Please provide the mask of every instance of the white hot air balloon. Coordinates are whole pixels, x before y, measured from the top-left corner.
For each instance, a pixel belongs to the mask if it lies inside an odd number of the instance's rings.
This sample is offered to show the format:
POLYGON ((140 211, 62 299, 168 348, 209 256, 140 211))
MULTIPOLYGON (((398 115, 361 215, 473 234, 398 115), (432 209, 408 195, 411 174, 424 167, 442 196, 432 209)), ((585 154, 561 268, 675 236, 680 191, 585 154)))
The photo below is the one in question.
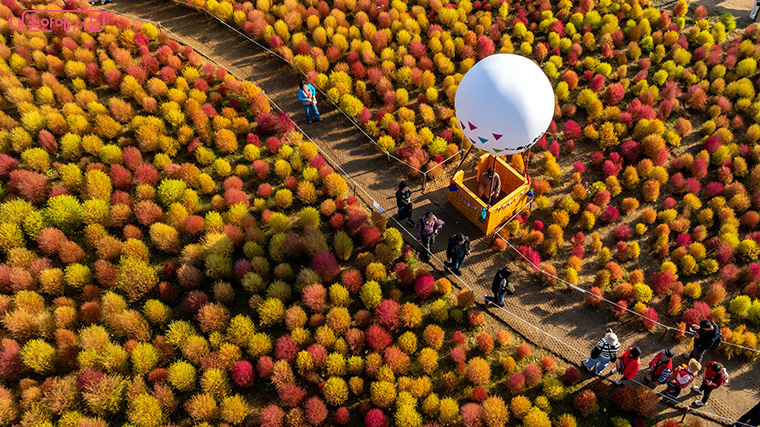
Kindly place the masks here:
POLYGON ((538 141, 551 123, 555 108, 554 92, 548 79, 540 67, 528 58, 512 54, 494 54, 478 62, 465 74, 458 87, 455 99, 456 116, 465 136, 476 149, 498 156, 517 154, 525 151, 538 141))

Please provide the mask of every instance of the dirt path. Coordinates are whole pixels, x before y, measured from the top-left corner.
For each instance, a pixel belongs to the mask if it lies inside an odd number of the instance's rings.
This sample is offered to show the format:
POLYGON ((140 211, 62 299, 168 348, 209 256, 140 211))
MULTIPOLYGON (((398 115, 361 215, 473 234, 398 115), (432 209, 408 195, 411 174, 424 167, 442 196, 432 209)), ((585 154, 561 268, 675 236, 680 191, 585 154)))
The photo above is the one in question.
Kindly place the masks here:
MULTIPOLYGON (((294 94, 299 77, 278 59, 266 53, 230 29, 198 12, 160 0, 116 1, 111 5, 114 11, 125 13, 144 19, 158 21, 208 56, 238 75, 256 82, 276 104, 291 116, 313 140, 386 210, 395 210, 394 194, 399 180, 407 178, 406 170, 389 162, 368 143, 364 134, 339 112, 329 107, 326 101, 319 105, 325 122, 307 125, 303 111, 294 94)), ((509 298, 507 308, 511 313, 548 332, 560 340, 555 340, 505 312, 490 310, 529 340, 571 362, 578 363, 586 357, 573 349, 586 353, 610 324, 615 330, 625 346, 638 345, 643 351, 645 364, 661 348, 676 346, 677 353, 683 351, 685 345, 676 343, 669 335, 642 333, 639 322, 620 323, 614 320, 608 308, 598 311, 584 307, 580 293, 541 288, 521 268, 517 273, 519 286, 515 295, 509 298)), ((472 253, 465 262, 462 278, 480 293, 489 293, 491 278, 500 266, 512 262, 511 253, 495 254, 481 232, 447 203, 448 190, 445 180, 440 179, 429 186, 423 195, 418 180, 414 185, 415 218, 429 209, 447 223, 434 247, 439 257, 443 257, 446 239, 456 232, 464 232, 473 238, 472 253)), ((757 402, 760 380, 756 364, 749 364, 742 357, 730 362, 717 357, 729 367, 731 382, 715 392, 704 410, 734 420, 757 402)), ((679 416, 684 412, 663 404, 661 416, 665 418, 679 416)), ((576 154, 577 159, 563 159, 563 163, 581 159, 582 154, 576 154)), ((692 394, 682 398, 690 403, 696 395, 692 394)), ((371 207, 372 200, 358 192, 371 207)), ((434 262, 434 267, 442 274, 442 266, 434 262)))

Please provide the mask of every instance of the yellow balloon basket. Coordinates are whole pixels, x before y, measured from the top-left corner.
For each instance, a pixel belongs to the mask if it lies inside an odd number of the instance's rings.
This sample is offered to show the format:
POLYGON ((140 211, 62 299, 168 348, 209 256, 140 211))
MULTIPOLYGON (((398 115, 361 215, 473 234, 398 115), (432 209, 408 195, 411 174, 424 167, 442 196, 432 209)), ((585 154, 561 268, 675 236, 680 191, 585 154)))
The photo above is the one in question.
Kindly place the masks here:
POLYGON ((452 177, 449 189, 448 201, 453 205, 485 234, 489 235, 501 225, 522 209, 532 199, 527 195, 531 187, 529 178, 520 173, 510 165, 501 157, 495 157, 489 154, 480 155, 476 176, 465 177, 464 171, 460 170, 452 177), (492 166, 501 179, 501 192, 496 198, 491 200, 491 206, 487 208, 487 202, 477 195, 481 175, 492 166))

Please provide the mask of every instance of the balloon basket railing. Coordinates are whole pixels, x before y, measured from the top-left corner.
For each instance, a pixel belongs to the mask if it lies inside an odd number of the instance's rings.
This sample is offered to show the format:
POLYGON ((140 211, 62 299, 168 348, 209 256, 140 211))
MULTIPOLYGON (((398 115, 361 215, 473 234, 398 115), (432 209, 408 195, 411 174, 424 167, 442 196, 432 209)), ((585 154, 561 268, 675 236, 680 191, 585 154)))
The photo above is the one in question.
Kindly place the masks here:
POLYGON ((511 218, 518 212, 531 200, 528 194, 531 187, 529 178, 520 173, 502 159, 489 154, 485 154, 480 157, 475 179, 465 180, 464 171, 458 170, 452 178, 449 192, 448 201, 453 205, 485 234, 489 235, 505 221, 511 218), (490 208, 477 194, 480 178, 489 167, 494 167, 495 172, 499 174, 501 181, 501 193, 495 200, 491 200, 490 208))

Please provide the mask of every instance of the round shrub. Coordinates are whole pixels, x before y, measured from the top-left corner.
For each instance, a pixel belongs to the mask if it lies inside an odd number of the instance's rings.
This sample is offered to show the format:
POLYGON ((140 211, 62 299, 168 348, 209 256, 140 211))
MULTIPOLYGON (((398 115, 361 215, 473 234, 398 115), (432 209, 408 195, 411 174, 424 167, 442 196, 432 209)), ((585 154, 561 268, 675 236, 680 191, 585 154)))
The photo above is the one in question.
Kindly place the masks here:
POLYGON ((196 370, 193 365, 185 361, 180 360, 180 361, 175 362, 168 368, 168 380, 171 385, 180 392, 191 391, 195 388, 195 382, 196 370))
POLYGON ((485 386, 490 380, 491 370, 487 361, 479 357, 475 357, 468 362, 466 371, 468 380, 474 384, 485 386))
POLYGON ((24 365, 39 374, 46 374, 51 372, 55 367, 57 356, 57 352, 53 346, 41 339, 36 339, 28 342, 22 347, 21 355, 24 365))
POLYGON ((382 408, 388 408, 396 401, 396 388, 394 384, 384 381, 378 381, 372 383, 370 386, 370 399, 375 406, 382 408))
POLYGON ((334 406, 339 406, 345 402, 348 398, 348 387, 346 382, 344 379, 337 377, 330 377, 325 383, 322 390, 327 404, 334 406))

